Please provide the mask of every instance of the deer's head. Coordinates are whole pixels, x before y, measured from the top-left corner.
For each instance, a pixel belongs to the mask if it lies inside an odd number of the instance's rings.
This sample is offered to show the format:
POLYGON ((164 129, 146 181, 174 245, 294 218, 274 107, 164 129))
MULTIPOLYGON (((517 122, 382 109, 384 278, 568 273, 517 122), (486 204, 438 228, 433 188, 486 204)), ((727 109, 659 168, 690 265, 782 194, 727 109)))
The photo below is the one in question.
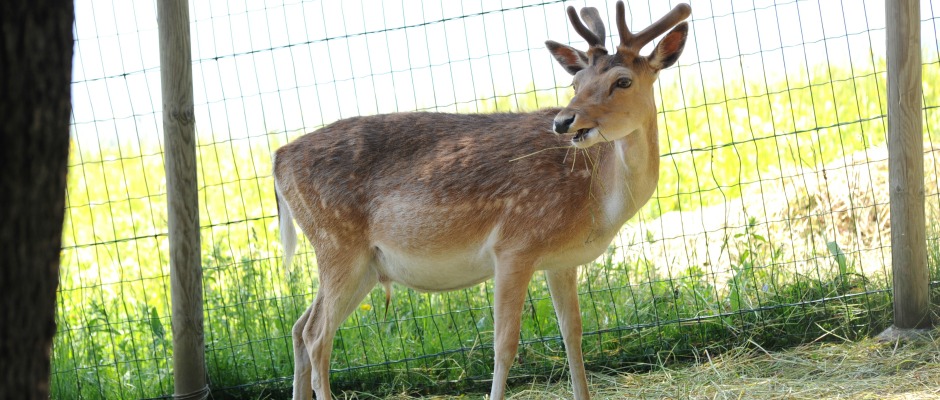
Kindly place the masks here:
POLYGON ((682 52, 688 33, 687 22, 679 22, 690 16, 691 8, 686 4, 680 4, 654 24, 635 34, 626 26, 624 4, 618 0, 616 8, 617 27, 621 42, 615 46, 615 53, 611 55, 605 47, 606 34, 604 25, 597 10, 592 7, 582 8, 580 18, 573 7, 568 7, 567 12, 572 25, 579 35, 587 41, 589 47, 586 52, 549 40, 545 44, 557 61, 572 75, 575 94, 570 103, 555 116, 553 129, 558 134, 575 133, 571 143, 576 147, 585 148, 600 142, 621 139, 651 122, 655 124, 656 109, 652 87, 660 71, 674 64, 682 52), (651 54, 644 56, 639 53, 642 47, 672 27, 673 28, 658 44, 651 54))

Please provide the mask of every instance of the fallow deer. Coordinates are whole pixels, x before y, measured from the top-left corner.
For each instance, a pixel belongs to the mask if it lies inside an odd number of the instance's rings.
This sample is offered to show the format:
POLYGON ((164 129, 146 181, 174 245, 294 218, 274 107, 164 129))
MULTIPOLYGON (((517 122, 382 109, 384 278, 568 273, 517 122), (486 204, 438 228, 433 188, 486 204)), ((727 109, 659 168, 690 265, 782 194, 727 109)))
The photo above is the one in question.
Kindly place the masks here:
POLYGON ((582 325, 578 302, 577 268, 601 256, 625 222, 647 202, 657 185, 659 166, 658 130, 653 87, 659 71, 677 62, 686 41, 691 7, 682 3, 651 26, 635 34, 626 26, 623 1, 616 3, 616 20, 620 41, 611 55, 605 47, 606 32, 596 8, 581 8, 581 20, 573 7, 566 9, 574 30, 588 42, 587 52, 549 40, 546 47, 566 71, 573 75, 574 96, 566 107, 526 113, 466 114, 411 112, 343 119, 299 138, 275 151, 274 172, 281 235, 288 269, 296 246, 295 220, 314 247, 320 284, 314 301, 294 325, 294 399, 330 399, 329 364, 335 331, 377 283, 383 284, 388 297, 392 282, 422 291, 445 291, 465 288, 494 278, 494 370, 490 399, 503 399, 508 372, 517 352, 524 299, 534 272, 544 270, 567 354, 574 399, 589 399, 581 348, 582 325), (643 46, 673 27, 648 56, 639 53, 643 46))

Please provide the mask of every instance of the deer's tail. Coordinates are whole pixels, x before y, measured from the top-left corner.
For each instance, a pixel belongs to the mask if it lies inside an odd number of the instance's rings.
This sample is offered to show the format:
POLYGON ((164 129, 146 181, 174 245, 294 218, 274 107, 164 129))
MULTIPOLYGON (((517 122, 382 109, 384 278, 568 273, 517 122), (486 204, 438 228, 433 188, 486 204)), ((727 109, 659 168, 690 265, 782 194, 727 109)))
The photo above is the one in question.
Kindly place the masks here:
POLYGON ((284 259, 283 265, 288 278, 291 272, 290 266, 292 259, 295 253, 297 244, 297 235, 291 211, 289 206, 285 200, 278 183, 276 172, 274 181, 275 187, 275 194, 277 205, 277 210, 279 218, 279 229, 284 259))

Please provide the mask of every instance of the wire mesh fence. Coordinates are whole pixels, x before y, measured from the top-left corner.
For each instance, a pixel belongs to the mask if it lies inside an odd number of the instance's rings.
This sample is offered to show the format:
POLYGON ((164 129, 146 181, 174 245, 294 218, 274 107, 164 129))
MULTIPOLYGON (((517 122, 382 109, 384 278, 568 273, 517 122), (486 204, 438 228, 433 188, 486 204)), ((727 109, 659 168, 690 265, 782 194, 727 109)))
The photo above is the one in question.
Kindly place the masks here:
MULTIPOLYGON (((874 1, 715 1, 694 1, 690 40, 677 66, 663 71, 655 88, 659 110, 661 177, 654 199, 628 224, 603 257, 580 271, 585 359, 589 368, 615 370, 686 359, 752 341, 768 349, 813 340, 861 337, 890 323, 890 250, 887 182, 884 2, 874 1)), ((286 390, 292 378, 291 325, 310 303, 317 288, 314 250, 305 244, 288 279, 280 259, 270 154, 289 140, 338 119, 359 115, 416 110, 451 112, 525 111, 565 104, 572 95, 569 77, 544 49, 544 39, 585 46, 567 25, 563 1, 360 2, 191 2, 207 367, 211 386, 219 397, 286 390)), ((154 398, 172 394, 169 288, 156 18, 152 3, 77 1, 72 140, 52 389, 55 398, 154 398)), ((427 294, 398 287, 388 310, 381 289, 373 291, 337 333, 332 363, 335 390, 442 392, 470 390, 487 385, 492 357, 492 284, 485 283, 459 292, 427 294)), ((938 278, 940 194, 937 189, 940 60, 936 18, 940 5, 922 1, 926 190, 931 278, 938 278)), ((537 274, 526 301, 520 352, 511 380, 560 379, 564 354, 544 279, 537 274)), ((672 6, 665 2, 627 2, 628 26, 644 27, 672 6)), ((590 2, 611 22, 613 4, 590 2)))

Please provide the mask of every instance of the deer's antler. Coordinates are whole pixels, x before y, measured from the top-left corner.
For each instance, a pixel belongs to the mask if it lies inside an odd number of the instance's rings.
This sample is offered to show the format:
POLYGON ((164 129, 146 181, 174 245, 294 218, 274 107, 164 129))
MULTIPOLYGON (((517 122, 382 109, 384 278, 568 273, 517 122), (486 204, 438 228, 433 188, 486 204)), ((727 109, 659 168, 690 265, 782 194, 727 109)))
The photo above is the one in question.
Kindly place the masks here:
POLYGON ((606 36, 604 25, 596 8, 592 7, 585 7, 581 9, 581 15, 580 19, 574 7, 570 6, 566 10, 573 27, 578 34, 587 41, 589 47, 599 46, 604 47, 606 36), (586 27, 581 20, 583 18, 591 28, 586 27))
MULTIPOLYGON (((625 7, 623 1, 618 1, 616 5, 616 14, 618 31, 621 41, 620 45, 629 48, 638 50, 657 37, 673 27, 688 17, 691 13, 691 7, 687 4, 681 3, 675 7, 668 13, 650 26, 635 34, 631 33, 628 28, 625 21, 625 7)), ((572 11, 569 9, 569 17, 572 11)))

